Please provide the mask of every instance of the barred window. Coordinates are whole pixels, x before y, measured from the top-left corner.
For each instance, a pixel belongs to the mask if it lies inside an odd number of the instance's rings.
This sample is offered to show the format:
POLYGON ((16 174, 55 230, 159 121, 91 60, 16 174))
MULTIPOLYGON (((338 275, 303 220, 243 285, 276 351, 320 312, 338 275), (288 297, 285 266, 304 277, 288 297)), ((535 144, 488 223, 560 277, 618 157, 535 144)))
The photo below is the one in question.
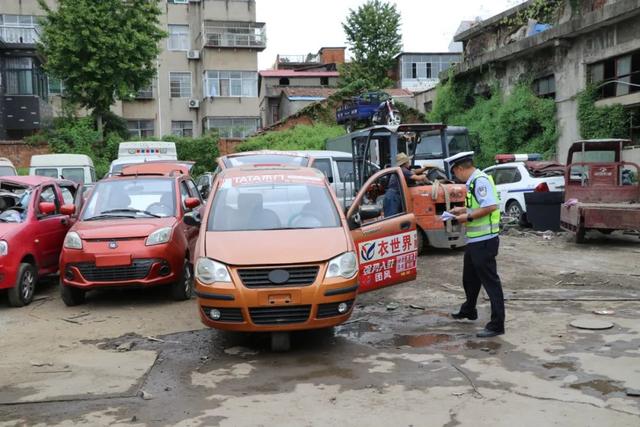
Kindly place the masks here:
POLYGON ((190 48, 190 34, 188 25, 168 25, 169 32, 168 45, 168 49, 172 51, 188 51, 190 48))
POLYGON ((172 98, 190 98, 192 93, 191 88, 191 73, 187 72, 170 72, 170 92, 172 98))
POLYGON ((257 72, 235 71, 205 71, 204 94, 205 97, 258 97, 257 78, 257 72))
POLYGON ((172 134, 177 136, 186 137, 193 137, 193 121, 172 121, 172 134))
POLYGON ((206 130, 217 130, 219 134, 220 138, 236 138, 243 139, 256 132, 259 124, 259 119, 252 117, 227 117, 219 118, 209 117, 206 119, 205 126, 206 130))

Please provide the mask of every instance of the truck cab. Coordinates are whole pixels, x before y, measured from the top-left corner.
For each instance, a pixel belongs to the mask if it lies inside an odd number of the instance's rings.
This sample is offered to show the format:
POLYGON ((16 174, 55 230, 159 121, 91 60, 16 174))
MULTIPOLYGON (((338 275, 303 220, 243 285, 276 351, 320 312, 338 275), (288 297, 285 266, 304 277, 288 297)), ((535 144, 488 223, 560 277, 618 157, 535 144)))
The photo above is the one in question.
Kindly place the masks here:
POLYGON ((175 143, 171 142, 157 141, 139 141, 135 142, 123 142, 119 144, 118 157, 112 162, 107 176, 112 176, 121 172, 123 168, 129 165, 154 161, 174 161, 178 160, 177 155, 177 151, 175 143))
POLYGON ((96 175, 94 165, 92 160, 89 156, 81 154, 48 154, 44 155, 32 155, 29 170, 29 176, 41 176, 56 179, 67 179, 75 182, 79 184, 88 184, 96 182, 96 175))

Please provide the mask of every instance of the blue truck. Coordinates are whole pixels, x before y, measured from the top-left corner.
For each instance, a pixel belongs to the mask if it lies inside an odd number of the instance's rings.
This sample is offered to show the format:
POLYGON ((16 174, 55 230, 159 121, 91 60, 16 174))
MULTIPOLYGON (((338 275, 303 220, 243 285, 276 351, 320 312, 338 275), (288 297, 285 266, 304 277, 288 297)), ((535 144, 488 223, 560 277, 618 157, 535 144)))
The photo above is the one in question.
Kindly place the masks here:
POLYGON ((367 92, 344 101, 342 106, 339 107, 336 112, 336 120, 338 124, 343 125, 348 133, 352 132, 358 127, 366 127, 379 124, 396 125, 400 124, 401 120, 398 110, 394 106, 392 98, 386 92, 367 92))

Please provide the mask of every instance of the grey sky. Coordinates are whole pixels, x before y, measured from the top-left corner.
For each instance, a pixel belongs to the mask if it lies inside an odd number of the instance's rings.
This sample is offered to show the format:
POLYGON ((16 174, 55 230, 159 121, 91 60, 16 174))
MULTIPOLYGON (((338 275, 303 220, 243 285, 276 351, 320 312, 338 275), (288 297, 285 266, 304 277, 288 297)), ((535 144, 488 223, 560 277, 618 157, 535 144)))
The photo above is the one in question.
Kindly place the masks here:
MULTIPOLYGON (((324 46, 345 46, 345 39, 341 24, 347 15, 350 8, 356 9, 365 0, 257 0, 257 20, 267 24, 267 49, 259 55, 259 69, 271 68, 277 54, 304 54, 317 51, 324 46)), ((522 2, 522 0, 395 0, 402 17, 404 51, 446 51, 455 31, 462 20, 472 20, 476 17, 487 18, 522 2)))

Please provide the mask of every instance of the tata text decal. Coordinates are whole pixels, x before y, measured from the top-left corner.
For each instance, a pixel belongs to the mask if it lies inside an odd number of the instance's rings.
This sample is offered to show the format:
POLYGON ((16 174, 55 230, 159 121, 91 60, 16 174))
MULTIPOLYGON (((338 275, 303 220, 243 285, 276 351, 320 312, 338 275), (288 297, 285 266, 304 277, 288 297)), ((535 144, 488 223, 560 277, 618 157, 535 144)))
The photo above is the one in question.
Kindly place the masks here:
POLYGON ((417 258, 417 231, 412 231, 405 233, 392 235, 359 243, 358 248, 360 267, 360 288, 362 292, 391 284, 404 275, 415 274, 417 258))

